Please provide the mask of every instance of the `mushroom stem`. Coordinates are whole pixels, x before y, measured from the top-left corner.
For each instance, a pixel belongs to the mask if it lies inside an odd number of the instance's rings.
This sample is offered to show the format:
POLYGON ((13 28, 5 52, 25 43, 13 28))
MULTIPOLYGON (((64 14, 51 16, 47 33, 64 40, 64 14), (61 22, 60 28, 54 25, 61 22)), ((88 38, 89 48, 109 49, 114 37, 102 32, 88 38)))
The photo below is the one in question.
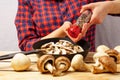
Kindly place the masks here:
POLYGON ((59 66, 59 69, 55 70, 54 69, 53 76, 57 76, 64 75, 61 73, 65 70, 62 70, 66 67, 64 66, 66 65, 62 64, 59 66))
POLYGON ((45 68, 49 71, 51 72, 49 73, 52 73, 54 69, 53 68, 52 64, 50 63, 46 63, 45 68))
POLYGON ((91 71, 92 65, 88 64, 85 63, 86 69, 86 71, 90 72, 91 71))

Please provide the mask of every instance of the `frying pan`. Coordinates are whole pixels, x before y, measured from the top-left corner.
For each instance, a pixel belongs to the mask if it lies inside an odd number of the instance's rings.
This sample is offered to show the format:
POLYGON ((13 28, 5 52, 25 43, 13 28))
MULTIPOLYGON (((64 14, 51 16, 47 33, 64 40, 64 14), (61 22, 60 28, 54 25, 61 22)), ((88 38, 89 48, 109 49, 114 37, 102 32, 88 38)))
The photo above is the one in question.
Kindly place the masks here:
MULTIPOLYGON (((71 60, 72 59, 74 55, 79 54, 83 55, 84 59, 88 53, 89 49, 90 49, 90 45, 86 40, 82 39, 76 43, 75 43, 67 37, 65 38, 50 38, 38 41, 39 42, 34 43, 33 48, 36 50, 41 48, 41 46, 47 43, 52 42, 56 43, 57 42, 60 40, 65 40, 69 41, 75 45, 79 45, 80 46, 85 50, 82 52, 70 54, 51 54, 56 58, 60 56, 64 56, 67 57, 71 60)), ((44 54, 45 53, 39 52, 41 53, 37 54, 38 57, 44 54)))
MULTIPOLYGON (((33 50, 29 51, 22 51, 13 53, 5 54, 7 55, 2 55, 0 56, 0 60, 8 59, 13 58, 15 54, 20 53, 22 53, 26 55, 35 54, 37 54, 38 58, 39 57, 46 54, 45 51, 45 50, 40 49, 42 45, 43 45, 50 42, 54 42, 55 43, 59 41, 60 40, 66 40, 71 42, 75 45, 77 45, 81 46, 84 50, 83 52, 76 53, 76 54, 80 54, 83 55, 84 59, 88 53, 88 52, 90 48, 90 44, 86 41, 83 39, 82 39, 76 43, 72 42, 73 41, 68 38, 49 38, 47 39, 41 40, 34 43, 33 46, 33 50)), ((73 54, 75 53, 71 54, 66 54, 68 55, 63 54, 57 55, 58 54, 54 54, 52 55, 56 58, 60 56, 64 56, 69 58, 71 60, 75 54, 73 54)))

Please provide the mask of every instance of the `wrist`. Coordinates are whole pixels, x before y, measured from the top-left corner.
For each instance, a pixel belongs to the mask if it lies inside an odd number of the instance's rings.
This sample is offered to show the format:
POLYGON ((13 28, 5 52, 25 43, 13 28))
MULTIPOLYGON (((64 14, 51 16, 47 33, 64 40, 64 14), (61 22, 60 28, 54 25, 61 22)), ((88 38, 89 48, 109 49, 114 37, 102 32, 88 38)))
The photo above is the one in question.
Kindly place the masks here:
POLYGON ((106 1, 106 4, 107 14, 110 14, 112 11, 114 6, 113 5, 113 1, 106 1))
POLYGON ((120 13, 120 8, 119 10, 120 5, 120 1, 116 0, 112 1, 108 1, 108 6, 109 4, 108 9, 108 14, 115 14, 120 13))

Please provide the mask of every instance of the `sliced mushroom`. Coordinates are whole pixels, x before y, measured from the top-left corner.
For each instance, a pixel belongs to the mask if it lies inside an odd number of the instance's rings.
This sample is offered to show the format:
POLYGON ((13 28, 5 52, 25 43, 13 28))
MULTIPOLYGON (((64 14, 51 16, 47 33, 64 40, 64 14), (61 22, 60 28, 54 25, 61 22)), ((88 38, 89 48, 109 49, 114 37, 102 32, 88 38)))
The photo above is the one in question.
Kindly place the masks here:
POLYGON ((60 45, 62 45, 66 47, 69 47, 74 45, 69 41, 65 40, 60 40, 55 44, 60 45))
POLYGON ((42 49, 47 48, 51 48, 54 44, 54 42, 51 42, 47 43, 41 46, 42 49))
POLYGON ((113 58, 112 58, 108 56, 101 56, 101 58, 100 56, 98 60, 99 64, 98 66, 94 66, 93 64, 93 69, 92 67, 91 72, 96 74, 97 73, 110 72, 115 73, 117 70, 117 66, 113 58))
POLYGON ((83 56, 81 54, 77 54, 72 58, 71 65, 71 66, 74 70, 75 71, 90 71, 90 66, 83 61, 83 56))
POLYGON ((55 60, 55 65, 56 71, 53 72, 54 77, 55 76, 59 76, 63 74, 61 73, 67 71, 70 67, 70 61, 67 57, 61 56, 59 57, 55 60))
POLYGON ((84 51, 82 47, 80 46, 76 45, 73 47, 75 49, 73 50, 77 52, 75 53, 80 52, 84 51))
POLYGON ((61 49, 61 53, 62 55, 66 55, 67 53, 65 49, 61 49))
POLYGON ((54 69, 53 65, 54 67, 54 60, 55 60, 53 56, 51 55, 44 55, 40 57, 37 62, 37 66, 38 70, 42 73, 51 72, 52 73, 54 69))
POLYGON ((41 46, 41 49, 45 49, 47 55, 48 54, 70 54, 80 52, 84 51, 83 50, 81 46, 72 44, 70 41, 64 40, 59 40, 58 42, 54 43, 55 42, 50 42, 45 44, 41 46), (64 49, 64 50, 63 51, 63 49, 64 49))

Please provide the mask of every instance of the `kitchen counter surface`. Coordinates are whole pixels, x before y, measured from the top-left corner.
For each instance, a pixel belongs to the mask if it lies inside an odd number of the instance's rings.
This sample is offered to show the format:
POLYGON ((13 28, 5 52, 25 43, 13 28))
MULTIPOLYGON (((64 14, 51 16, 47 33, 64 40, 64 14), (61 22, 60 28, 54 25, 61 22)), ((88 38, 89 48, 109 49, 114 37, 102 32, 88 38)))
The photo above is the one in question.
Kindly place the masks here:
MULTIPOLYGON (((36 65, 37 59, 36 55, 34 54, 30 55, 26 55, 29 56, 32 62, 30 67, 29 70, 20 72, 17 72, 13 70, 10 63, 11 63, 11 59, 4 60, 0 60, 0 80, 89 80, 87 79, 92 80, 119 80, 120 78, 120 64, 117 64, 117 73, 114 74, 110 73, 94 74, 90 72, 75 72, 69 71, 65 73, 65 75, 57 77, 53 77, 50 73, 45 74, 41 74, 38 70, 36 65)), ((85 60, 88 64, 92 64, 91 62, 93 61, 92 58, 93 53, 89 52, 89 53, 85 60)), ((0 51, 0 55, 7 54, 12 52, 14 51, 0 51)))

